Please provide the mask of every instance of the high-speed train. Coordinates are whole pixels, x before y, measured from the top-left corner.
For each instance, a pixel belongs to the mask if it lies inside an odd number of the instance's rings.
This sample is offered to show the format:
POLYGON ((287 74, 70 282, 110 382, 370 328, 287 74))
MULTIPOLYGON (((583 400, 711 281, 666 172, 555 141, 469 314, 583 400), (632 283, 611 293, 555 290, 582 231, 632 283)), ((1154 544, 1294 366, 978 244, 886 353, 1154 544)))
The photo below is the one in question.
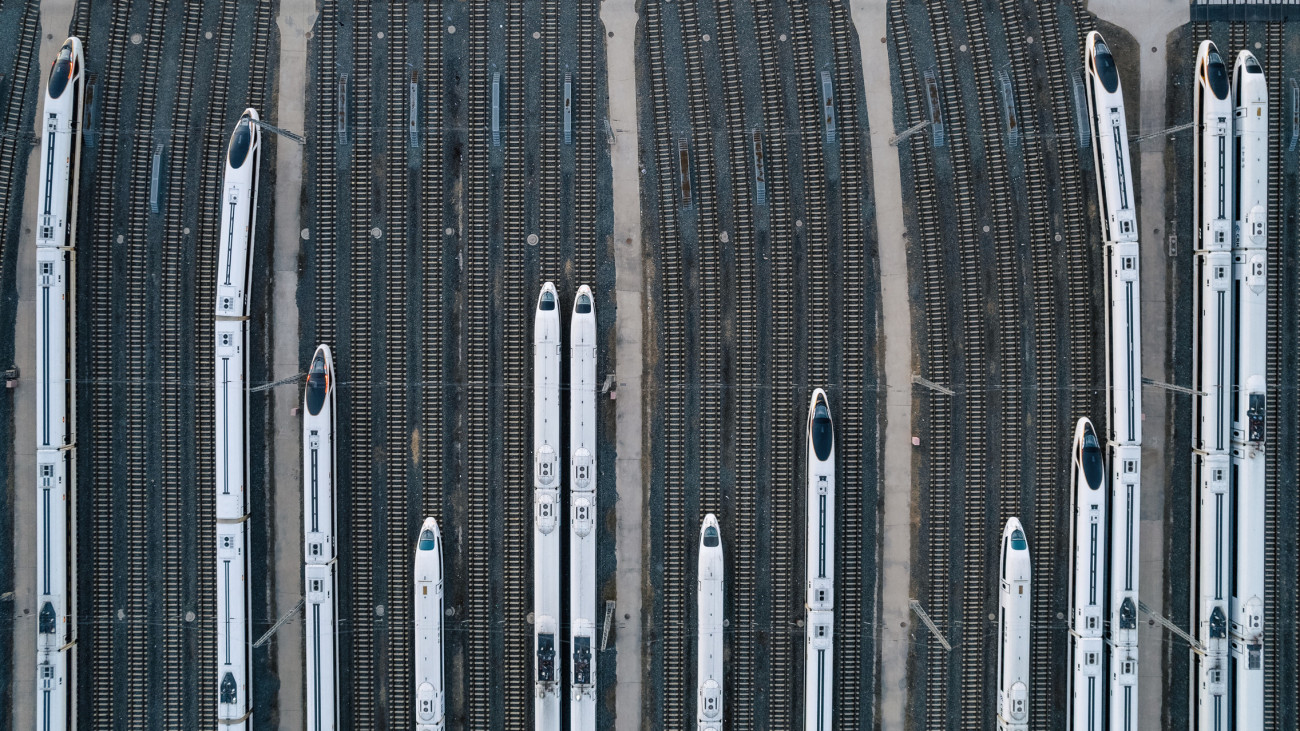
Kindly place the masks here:
POLYGON ((570 399, 569 490, 570 512, 569 532, 570 662, 569 669, 570 693, 570 727, 572 731, 596 731, 596 549, 597 539, 596 398, 597 332, 594 299, 590 288, 584 285, 579 288, 574 303, 570 327, 570 399))
POLYGON ((1228 69, 1213 42, 1202 41, 1196 64, 1195 170, 1196 174, 1194 217, 1198 232, 1195 256, 1194 386, 1200 394, 1194 397, 1193 448, 1193 565, 1192 618, 1203 653, 1194 653, 1197 704, 1196 725, 1202 729, 1223 729, 1229 722, 1228 672, 1228 624, 1231 559, 1229 474, 1230 462, 1230 376, 1234 318, 1231 297, 1232 271, 1233 179, 1236 166, 1232 156, 1234 114, 1228 69))
POLYGON ((215 319, 215 403, 217 583, 218 661, 216 671, 218 724, 228 731, 239 731, 247 727, 251 716, 247 523, 248 509, 246 492, 248 469, 247 422, 247 325, 260 160, 261 140, 256 111, 247 108, 235 128, 228 147, 219 232, 215 319))
POLYGON ((317 348, 310 366, 304 394, 303 441, 303 506, 306 681, 306 728, 310 731, 332 731, 338 728, 336 618, 336 521, 334 484, 336 401, 332 352, 328 345, 322 344, 317 348))
POLYGON ((724 703, 723 693, 724 673, 724 637, 725 595, 724 591, 725 565, 719 524, 713 513, 705 515, 701 528, 698 556, 697 593, 698 624, 697 633, 697 731, 720 731, 723 727, 724 703))
POLYGON ((1234 477, 1235 565, 1232 582, 1230 625, 1232 705, 1236 728, 1263 728, 1264 596, 1266 344, 1268 311, 1267 250, 1268 188, 1269 184, 1268 91, 1262 67, 1249 51, 1240 51, 1234 66, 1233 91, 1236 125, 1234 157, 1238 163, 1234 245, 1233 298, 1236 317, 1232 401, 1232 472, 1234 477))
POLYGON ((833 649, 835 556, 836 543, 835 522, 835 443, 833 422, 826 393, 818 387, 811 396, 807 428, 806 559, 806 618, 804 702, 806 731, 829 731, 832 720, 834 676, 833 649))
POLYGON ((43 731, 69 728, 76 714, 70 653, 75 641, 75 540, 70 529, 75 523, 73 480, 75 476, 75 237, 84 87, 84 56, 79 38, 68 37, 52 65, 38 127, 41 147, 36 253, 37 267, 37 417, 35 426, 37 455, 37 568, 38 614, 36 638, 36 727, 43 731))
POLYGON ((561 723, 561 706, 559 646, 560 596, 560 465, 558 453, 560 442, 560 412, 561 326, 556 288, 548 281, 543 285, 537 302, 534 325, 534 524, 533 541, 535 688, 534 718, 536 731, 558 731, 561 723))
POLYGON ((1104 703, 1108 685, 1104 669, 1104 648, 1103 631, 1107 583, 1106 486, 1101 444, 1089 419, 1080 418, 1076 427, 1071 464, 1072 497, 1070 599, 1070 673, 1069 677, 1070 727, 1071 731, 1102 731, 1105 727, 1104 703))
POLYGON ((1109 499, 1109 570, 1106 609, 1107 694, 1109 727, 1116 731, 1135 731, 1137 723, 1138 639, 1137 621, 1142 409, 1141 393, 1140 242, 1122 86, 1113 54, 1100 33, 1089 32, 1085 47, 1085 70, 1106 269, 1107 412, 1109 417, 1106 444, 1110 464, 1109 499))
POLYGON ((1002 537, 1000 557, 999 624, 997 719, 999 731, 1029 731, 1030 635, 1031 599, 1031 566, 1029 550, 1024 531, 1018 519, 1013 517, 1007 521, 1002 537))
POLYGON ((435 518, 429 517, 424 522, 420 531, 414 559, 414 626, 416 731, 442 731, 445 727, 445 682, 443 654, 443 600, 444 594, 443 549, 440 531, 435 518))

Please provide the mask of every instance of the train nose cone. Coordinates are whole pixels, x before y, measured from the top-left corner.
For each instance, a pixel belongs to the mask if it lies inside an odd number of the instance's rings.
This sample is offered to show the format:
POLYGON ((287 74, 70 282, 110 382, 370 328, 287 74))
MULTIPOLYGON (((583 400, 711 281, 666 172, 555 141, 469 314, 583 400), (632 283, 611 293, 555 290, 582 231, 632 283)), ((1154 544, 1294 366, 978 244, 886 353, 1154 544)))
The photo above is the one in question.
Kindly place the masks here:
POLYGON ((231 137, 228 149, 228 163, 232 169, 239 169, 247 159, 253 144, 254 131, 251 124, 257 117, 251 110, 247 110, 238 123, 231 137))
POLYGON ((812 418, 810 428, 810 436, 816 457, 820 461, 829 460, 834 443, 833 424, 827 400, 825 394, 819 390, 815 396, 812 418))
POLYGON ((541 311, 552 311, 556 309, 557 301, 556 289, 552 283, 546 282, 543 286, 538 302, 538 309, 541 311))
POLYGON ((1221 100, 1227 99, 1229 94, 1229 87, 1228 72, 1224 63, 1216 48, 1212 46, 1207 54, 1206 73, 1206 81, 1215 97, 1221 100))
POLYGON ((431 518, 426 520, 422 527, 419 539, 418 550, 423 551, 431 551, 437 549, 438 535, 438 528, 435 520, 431 518))

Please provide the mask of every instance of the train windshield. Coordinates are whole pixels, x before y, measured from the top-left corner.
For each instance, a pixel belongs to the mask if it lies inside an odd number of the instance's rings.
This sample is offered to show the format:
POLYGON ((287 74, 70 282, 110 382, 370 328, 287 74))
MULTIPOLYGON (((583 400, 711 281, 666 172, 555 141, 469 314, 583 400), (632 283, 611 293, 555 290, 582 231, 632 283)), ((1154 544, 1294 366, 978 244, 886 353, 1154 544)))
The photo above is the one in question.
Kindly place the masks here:
POLYGON ((1118 90, 1119 79, 1113 56, 1104 42, 1097 42, 1095 49, 1095 71, 1103 86, 1108 93, 1114 93, 1118 90))
POLYGON ((833 446, 833 428, 829 410, 824 400, 819 400, 815 408, 810 435, 815 453, 818 460, 823 461, 829 459, 831 450, 833 446))
POLYGON ((1222 59, 1217 52, 1212 51, 1208 58, 1207 81, 1215 97, 1219 99, 1227 99, 1229 94, 1229 83, 1227 69, 1222 59))
POLYGON ((704 547, 712 548, 720 546, 720 540, 717 528, 713 526, 709 526, 705 529, 702 543, 704 547))
POLYGON ((1094 432, 1090 429, 1084 434, 1081 458, 1081 464, 1086 482, 1091 489, 1095 490, 1101 488, 1103 476, 1103 466, 1100 446, 1094 432))
POLYGON ((1027 543, 1023 533, 1020 529, 1016 529, 1012 532, 1011 539, 1011 548, 1014 550, 1027 550, 1027 543))
POLYGON ((307 382, 305 399, 308 412, 314 416, 320 414, 329 389, 329 379, 323 354, 317 354, 312 364, 307 382))
POLYGON ((575 306, 575 312, 579 314, 588 314, 592 311, 590 298, 584 294, 578 297, 575 306))
POLYGON ((1253 55, 1247 58, 1245 66, 1247 73, 1257 74, 1262 73, 1262 69, 1256 58, 1253 55))
POLYGON ((244 117, 240 121, 232 135, 228 150, 228 164, 235 169, 240 168, 246 159, 252 144, 252 137, 251 124, 248 118, 244 117))
POLYGON ((72 57, 72 47, 70 44, 62 47, 60 54, 53 66, 48 84, 47 91, 50 98, 55 99, 59 98, 67 86, 74 72, 72 57))
POLYGON ((551 311, 555 309, 556 305, 556 298, 554 292, 546 291, 542 293, 539 303, 539 310, 544 311, 551 311))
POLYGON ((425 551, 434 550, 436 547, 436 540, 434 532, 426 529, 421 533, 418 545, 418 550, 425 551))

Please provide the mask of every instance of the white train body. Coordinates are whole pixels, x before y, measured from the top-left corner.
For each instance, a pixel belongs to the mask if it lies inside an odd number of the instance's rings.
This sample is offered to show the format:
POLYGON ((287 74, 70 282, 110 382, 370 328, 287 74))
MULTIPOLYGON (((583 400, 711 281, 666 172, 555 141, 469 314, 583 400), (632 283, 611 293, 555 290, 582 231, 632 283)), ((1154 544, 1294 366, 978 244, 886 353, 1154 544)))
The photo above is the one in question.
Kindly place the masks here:
POLYGON ((1233 85, 1236 126, 1237 193, 1235 216, 1233 299, 1236 319, 1232 443, 1235 537, 1230 624, 1233 699, 1232 704, 1236 728, 1263 728, 1265 471, 1266 467, 1266 382, 1268 295, 1267 237, 1269 171, 1268 88, 1261 66, 1249 51, 1241 51, 1234 66, 1233 85))
POLYGON ((569 532, 570 662, 570 731, 596 731, 596 664, 597 478, 596 368, 597 364, 597 326, 593 295, 589 287, 582 285, 575 298, 570 327, 570 399, 569 490, 570 512, 569 532))
POLYGON ((720 529, 716 517, 711 513, 705 516, 701 529, 698 558, 697 593, 698 626, 697 631, 697 731, 722 731, 724 714, 724 677, 725 563, 720 529))
POLYGON ((36 497, 37 511, 37 560, 36 695, 36 728, 44 730, 75 728, 75 699, 72 694, 72 648, 75 641, 75 538, 71 529, 75 519, 73 482, 75 478, 75 237, 84 87, 84 55, 79 38, 67 38, 51 68, 38 127, 41 153, 36 246, 37 400, 35 431, 37 455, 36 497))
POLYGON ((332 731, 338 728, 336 608, 336 535, 334 482, 336 403, 332 354, 328 345, 320 345, 313 357, 304 394, 303 411, 303 503, 304 569, 306 676, 306 726, 309 731, 332 731))
POLYGON ((248 446, 247 441, 247 326, 260 151, 260 131, 255 110, 246 109, 230 138, 224 179, 219 240, 215 317, 215 514, 217 526, 217 610, 219 657, 216 679, 218 692, 217 723, 228 731, 248 728, 252 708, 250 670, 247 517, 248 446))
POLYGON ((810 404, 806 436, 808 481, 806 499, 806 618, 804 700, 806 731, 829 731, 832 727, 834 672, 834 592, 836 539, 835 506, 835 480, 836 460, 833 422, 826 393, 820 388, 814 391, 810 404))
MULTIPOLYGON (((1107 450, 1110 462, 1109 499, 1109 562, 1105 642, 1108 707, 1105 715, 1114 731, 1135 731, 1137 722, 1137 608, 1142 420, 1140 245, 1123 91, 1114 56, 1099 32, 1089 32, 1085 48, 1085 71, 1106 268, 1107 411, 1108 415, 1107 450)), ((1075 653, 1080 662, 1087 660, 1095 641, 1081 636, 1075 653)), ((1088 678, 1095 667, 1077 663, 1072 668, 1072 678, 1088 678)), ((1087 720, 1080 712, 1071 719, 1077 725, 1087 720)))
POLYGON ((539 295, 534 324, 534 522, 533 543, 534 575, 535 728, 539 731, 559 731, 561 720, 561 690, 559 649, 560 587, 560 465, 558 453, 560 442, 560 408, 561 326, 556 289, 552 283, 546 282, 539 295))
POLYGON ((1018 519, 1013 517, 1008 520, 1003 532, 1001 546, 999 601, 999 633, 997 711, 998 731, 1029 731, 1029 707, 1031 587, 1031 562, 1025 534, 1018 519))
POLYGON ((443 654, 444 641, 443 632, 444 577, 443 564, 443 545, 439 528, 435 519, 431 517, 424 520, 417 543, 414 562, 414 597, 415 703, 416 731, 442 731, 446 728, 445 709, 445 680, 443 654))
POLYGON ((1105 726, 1104 705, 1108 684, 1104 668, 1103 633, 1107 584, 1106 486, 1101 444, 1089 419, 1081 418, 1077 423, 1072 453, 1071 472, 1072 500, 1070 598, 1070 728, 1074 731, 1102 731, 1105 726))
POLYGON ((1195 655, 1196 724, 1199 729, 1222 729, 1229 723, 1228 654, 1229 579, 1232 570, 1230 536, 1231 516, 1229 491, 1232 345, 1234 324, 1231 289, 1233 273, 1232 246, 1233 178, 1236 166, 1233 161, 1232 100, 1228 70, 1213 43, 1205 40, 1200 47, 1196 67, 1196 193, 1194 218, 1198 226, 1194 320, 1194 386, 1201 394, 1194 397, 1193 510, 1193 623, 1204 653, 1195 655))

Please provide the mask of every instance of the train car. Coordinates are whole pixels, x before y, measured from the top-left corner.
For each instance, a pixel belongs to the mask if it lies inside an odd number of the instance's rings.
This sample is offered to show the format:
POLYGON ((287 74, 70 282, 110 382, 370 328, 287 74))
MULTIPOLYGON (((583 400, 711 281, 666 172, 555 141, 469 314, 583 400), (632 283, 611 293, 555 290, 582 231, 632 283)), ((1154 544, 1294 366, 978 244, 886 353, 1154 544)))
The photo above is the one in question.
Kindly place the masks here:
POLYGON ((248 632, 250 598, 248 590, 247 501, 248 454, 247 431, 247 326, 260 159, 260 131, 255 110, 247 109, 233 130, 227 152, 218 243, 215 319, 215 515, 217 526, 217 618, 220 644, 216 683, 218 692, 217 723, 228 731, 243 731, 251 722, 250 650, 248 632))
POLYGON ((1013 517, 1008 520, 1002 536, 1000 560, 998 679, 997 704, 997 723, 999 731, 1029 731, 1030 631, 1031 601, 1031 561, 1025 533, 1018 519, 1013 517))
POLYGON ((1106 444, 1110 465, 1109 498, 1109 587, 1106 613, 1109 618, 1104 634, 1108 659, 1108 717, 1111 730, 1134 731, 1137 723, 1137 609, 1142 412, 1140 254, 1139 231, 1122 85, 1114 57, 1100 32, 1089 32, 1085 46, 1085 78, 1107 275, 1105 279, 1107 365, 1106 369, 1108 426, 1106 444))
POLYGON ((697 598, 698 619, 697 636, 697 731, 721 731, 723 727, 724 707, 724 665, 725 565, 719 525, 715 516, 711 513, 706 515, 702 523, 698 555, 697 598))
POLYGON ((1194 386, 1199 393, 1194 399, 1193 470, 1193 564, 1192 618, 1204 653, 1194 653, 1197 728, 1222 729, 1229 723, 1228 652, 1229 579, 1231 572, 1229 469, 1231 411, 1229 405, 1234 321, 1231 294, 1233 252, 1231 236, 1235 164, 1232 158, 1232 103, 1229 72, 1214 43, 1205 40, 1200 46, 1196 66, 1194 220, 1197 224, 1196 275, 1193 338, 1194 386))
POLYGON ((596 731, 596 621, 597 599, 596 573, 597 521, 597 436, 596 409, 597 325, 593 294, 588 286, 584 285, 578 289, 573 308, 570 329, 570 452, 569 489, 570 511, 569 535, 570 659, 569 671, 570 693, 570 728, 574 731, 596 731))
POLYGON ((414 559, 414 642, 415 666, 414 670, 416 731, 443 731, 445 727, 445 682, 443 652, 443 610, 444 592, 443 547, 439 526, 432 516, 424 521, 420 531, 414 559))
POLYGON ((535 655, 535 697, 534 716, 536 731, 558 731, 561 723, 560 671, 558 658, 560 606, 560 466, 558 452, 560 441, 560 412, 559 399, 562 337, 557 293, 553 284, 548 282, 543 285, 537 302, 534 325, 534 487, 533 580, 535 655))
POLYGON ((835 558, 836 542, 835 503, 835 476, 836 462, 834 429, 827 394, 818 387, 811 396, 806 435, 807 449, 806 538, 806 618, 804 700, 805 717, 804 728, 808 731, 828 731, 832 726, 834 676, 833 650, 835 558))
POLYGON ((1234 312, 1236 316, 1232 402, 1232 500, 1235 523, 1234 558, 1235 564, 1231 586, 1230 634, 1232 705, 1236 729, 1263 728, 1265 471, 1266 351, 1268 309, 1267 250, 1268 189, 1269 185, 1268 90, 1262 67, 1249 51, 1240 51, 1234 66, 1233 89, 1236 122, 1235 157, 1238 163, 1235 220, 1233 287, 1234 312))
POLYGON ((71 649, 75 636, 71 614, 72 594, 76 586, 70 582, 69 515, 66 509, 69 499, 70 450, 37 449, 37 561, 38 615, 36 645, 37 728, 54 730, 72 728, 71 720, 75 717, 75 700, 70 693, 72 681, 71 649))
POLYGON ((1070 485, 1072 489, 1070 600, 1069 722, 1071 731, 1101 731, 1105 726, 1104 703, 1107 693, 1107 679, 1104 672, 1103 631, 1107 584, 1106 487, 1101 444, 1089 419, 1081 418, 1077 423, 1072 452, 1070 485))
POLYGON ((306 680, 306 726, 309 731, 332 731, 338 727, 336 616, 336 534, 334 476, 335 448, 334 440, 336 405, 332 353, 327 344, 317 348, 309 369, 303 404, 303 502, 304 568, 306 680))
POLYGON ((36 340, 37 404, 34 428, 37 453, 36 503, 37 515, 38 619, 36 637, 36 727, 40 729, 64 729, 76 726, 71 649, 75 640, 75 572, 74 491, 69 489, 75 478, 75 241, 82 117, 84 106, 84 59, 82 45, 77 37, 66 39, 50 70, 42 111, 37 124, 41 150, 36 248, 36 340))

